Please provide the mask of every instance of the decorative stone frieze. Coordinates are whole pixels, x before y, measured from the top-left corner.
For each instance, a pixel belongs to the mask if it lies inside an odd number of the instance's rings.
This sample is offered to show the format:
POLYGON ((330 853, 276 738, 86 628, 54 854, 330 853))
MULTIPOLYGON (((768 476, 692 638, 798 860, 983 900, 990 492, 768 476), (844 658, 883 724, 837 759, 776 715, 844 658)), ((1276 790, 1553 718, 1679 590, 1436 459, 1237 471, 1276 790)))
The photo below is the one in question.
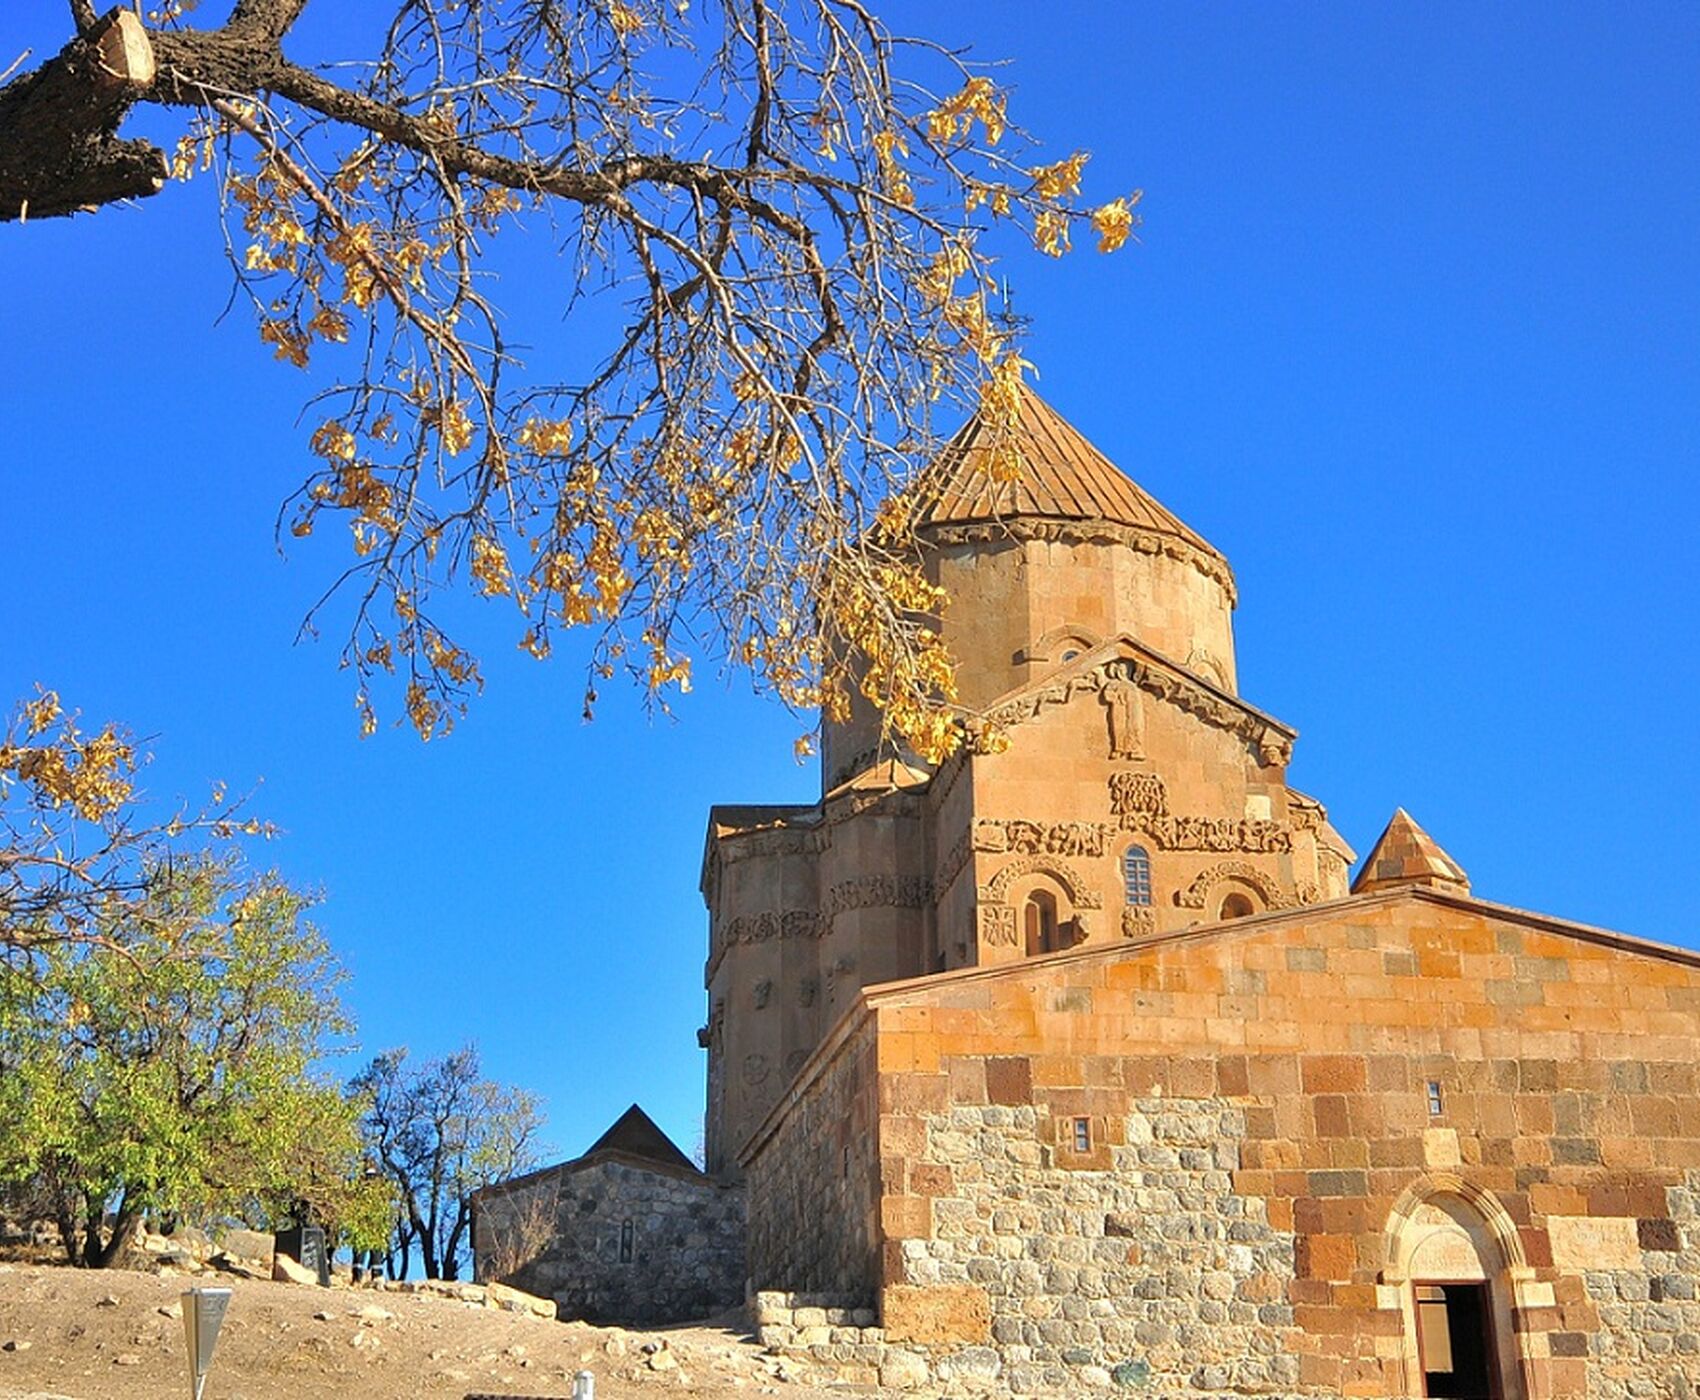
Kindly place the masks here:
POLYGON ((1240 819, 1191 816, 1157 816, 1138 823, 1128 823, 1132 829, 1146 831, 1158 847, 1166 850, 1265 853, 1286 853, 1292 850, 1292 833, 1284 823, 1259 819, 1240 819))
POLYGON ((1265 765, 1284 765, 1290 761, 1294 734, 1248 706, 1244 706, 1198 677, 1133 656, 1110 659, 1091 670, 1063 677, 993 709, 986 718, 993 724, 1006 728, 1035 718, 1047 708, 1068 703, 1076 694, 1100 694, 1112 682, 1130 682, 1149 695, 1245 741, 1265 765))
POLYGON ((1121 910, 1120 927, 1122 937, 1127 938, 1145 937, 1155 932, 1155 911, 1150 905, 1139 906, 1129 905, 1121 910))
POLYGON ((972 837, 965 835, 952 846, 936 869, 934 877, 935 896, 942 898, 969 860, 973 852, 972 837))
POLYGON ((1223 587, 1230 607, 1237 605, 1237 590, 1231 568, 1220 555, 1198 548, 1170 534, 1102 520, 1076 520, 1015 516, 1000 521, 950 525, 929 525, 926 530, 928 541, 942 545, 1018 542, 1120 544, 1144 554, 1163 555, 1189 564, 1223 587))
POLYGON ((824 904, 823 912, 827 918, 846 911, 875 907, 924 908, 933 902, 933 883, 923 876, 897 876, 873 875, 840 882, 829 888, 824 904))
POLYGON ((1039 823, 1022 820, 979 820, 974 825, 973 846, 976 851, 991 853, 1008 852, 1031 855, 1102 856, 1106 849, 1106 830, 1103 824, 1092 822, 1039 823))

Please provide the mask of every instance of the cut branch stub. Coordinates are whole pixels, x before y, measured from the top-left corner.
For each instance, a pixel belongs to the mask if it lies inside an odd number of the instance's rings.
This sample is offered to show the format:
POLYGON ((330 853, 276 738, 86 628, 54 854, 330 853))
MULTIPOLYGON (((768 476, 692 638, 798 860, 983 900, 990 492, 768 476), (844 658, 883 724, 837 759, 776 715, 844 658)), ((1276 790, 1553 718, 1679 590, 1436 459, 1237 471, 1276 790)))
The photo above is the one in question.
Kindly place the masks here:
POLYGON ((130 105, 153 83, 156 69, 152 45, 140 19, 131 11, 116 8, 41 67, 0 89, 0 221, 59 216, 125 199, 156 194, 165 184, 169 169, 164 153, 148 142, 118 139, 116 129, 130 105))

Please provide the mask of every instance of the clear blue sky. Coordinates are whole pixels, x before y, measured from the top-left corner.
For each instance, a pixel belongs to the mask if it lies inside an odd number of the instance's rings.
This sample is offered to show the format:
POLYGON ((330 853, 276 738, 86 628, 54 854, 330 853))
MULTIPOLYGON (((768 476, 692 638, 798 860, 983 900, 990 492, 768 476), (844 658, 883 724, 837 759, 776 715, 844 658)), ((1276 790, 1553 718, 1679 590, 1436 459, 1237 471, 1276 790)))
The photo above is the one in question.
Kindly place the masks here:
MULTIPOLYGON (((1047 396, 1132 475, 1227 553, 1238 570, 1240 675, 1246 697, 1301 729, 1292 781, 1322 798, 1361 852, 1402 803, 1463 863, 1483 896, 1692 946, 1700 944, 1693 894, 1700 546, 1700 6, 1017 3, 897 5, 985 57, 1011 56, 1020 119, 1055 142, 1091 148, 1091 192, 1146 188, 1144 241, 1115 258, 1009 264, 1047 396)), ((295 879, 324 887, 323 923, 350 966, 363 1046, 439 1054, 475 1037, 493 1074, 547 1095, 555 1144, 575 1153, 636 1098, 690 1151, 700 1131, 705 916, 696 888, 705 814, 712 801, 809 800, 817 775, 792 761, 793 717, 704 676, 674 723, 646 721, 633 695, 612 694, 594 726, 578 722, 579 667, 569 654, 541 666, 515 652, 510 617, 479 620, 489 690, 454 736, 425 748, 405 729, 361 741, 334 643, 291 644, 335 556, 277 556, 271 521, 303 467, 303 375, 274 363, 242 312, 217 323, 230 288, 204 183, 90 219, 0 230, 0 372, 5 444, 0 460, 0 697, 46 682, 94 719, 120 718, 158 741, 149 787, 162 798, 265 780, 255 805, 289 834, 268 853, 295 879)), ((60 0, 14 0, 0 17, 0 66, 26 45, 50 53, 66 36, 60 0)), ((568 335, 544 315, 534 359, 568 335)))

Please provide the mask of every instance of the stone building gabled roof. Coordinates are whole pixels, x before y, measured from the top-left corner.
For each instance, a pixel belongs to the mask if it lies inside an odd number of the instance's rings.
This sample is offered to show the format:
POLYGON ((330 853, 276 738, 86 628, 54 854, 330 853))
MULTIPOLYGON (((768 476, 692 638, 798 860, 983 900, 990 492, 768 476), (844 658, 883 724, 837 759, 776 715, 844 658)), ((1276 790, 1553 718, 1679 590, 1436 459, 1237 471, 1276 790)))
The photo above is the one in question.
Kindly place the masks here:
POLYGON ((614 1162, 662 1172, 671 1176, 710 1181, 635 1102, 581 1156, 478 1188, 472 1194, 475 1204, 480 1198, 497 1197, 516 1189, 523 1189, 549 1177, 564 1177, 605 1162, 614 1162))
POLYGON ((603 1152, 617 1152, 627 1156, 640 1158, 670 1167, 696 1171, 696 1167, 689 1159, 635 1102, 583 1155, 587 1158, 603 1152))
POLYGON ((1209 543, 1135 483, 1029 387, 1022 386, 1022 409, 1013 437, 1026 466, 1017 480, 996 482, 987 469, 991 453, 998 444, 998 428, 981 412, 974 415, 947 443, 934 462, 920 473, 912 489, 917 503, 913 521, 917 528, 1033 517, 1100 522, 1168 536, 1226 563, 1209 543))
POLYGON ((1422 885, 1468 893, 1469 881, 1465 871, 1400 807, 1373 847, 1351 888, 1354 894, 1369 893, 1405 885, 1422 885))

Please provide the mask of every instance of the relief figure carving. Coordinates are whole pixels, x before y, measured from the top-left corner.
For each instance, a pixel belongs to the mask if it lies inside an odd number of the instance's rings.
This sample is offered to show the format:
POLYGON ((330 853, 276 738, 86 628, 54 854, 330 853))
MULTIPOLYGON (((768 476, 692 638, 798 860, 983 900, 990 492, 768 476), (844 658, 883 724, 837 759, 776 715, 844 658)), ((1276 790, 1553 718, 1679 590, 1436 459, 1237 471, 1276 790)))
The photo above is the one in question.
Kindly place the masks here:
POLYGON ((1139 687, 1130 680, 1114 674, 1105 681, 1100 694, 1107 711, 1111 759, 1138 760, 1145 758, 1143 740, 1143 711, 1139 687))

